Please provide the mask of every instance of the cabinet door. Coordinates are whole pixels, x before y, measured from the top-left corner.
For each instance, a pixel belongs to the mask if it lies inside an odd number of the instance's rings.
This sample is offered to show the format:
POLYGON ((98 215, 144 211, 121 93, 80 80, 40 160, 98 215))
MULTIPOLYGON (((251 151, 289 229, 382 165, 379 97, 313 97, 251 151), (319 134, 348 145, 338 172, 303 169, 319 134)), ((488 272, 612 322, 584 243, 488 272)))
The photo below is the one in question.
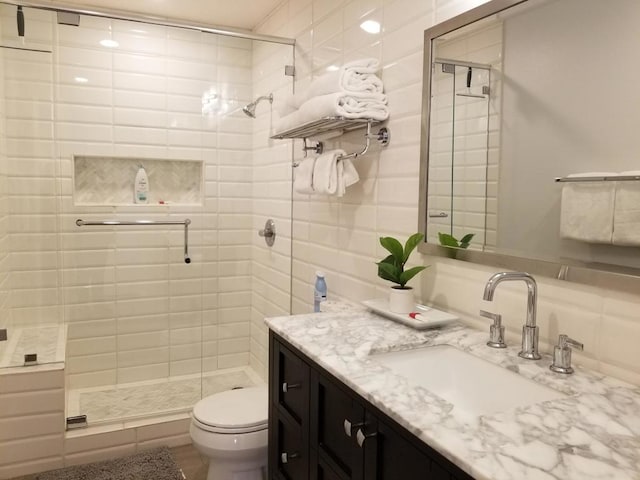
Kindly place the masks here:
POLYGON ((308 445, 305 443, 302 430, 300 426, 283 418, 278 418, 276 422, 276 448, 277 456, 270 457, 270 463, 274 466, 273 470, 278 473, 276 477, 284 480, 301 480, 309 478, 308 445))
POLYGON ((324 478, 336 478, 358 480, 363 479, 363 458, 362 451, 354 440, 354 435, 358 427, 362 426, 364 419, 364 408, 356 399, 337 384, 313 370, 311 376, 311 460, 312 480, 324 478))
MULTIPOLYGON (((367 480, 419 479, 424 480, 440 480, 442 478, 431 476, 430 459, 394 430, 381 420, 376 420, 376 436, 366 439, 363 446, 366 452, 365 473, 367 480)), ((373 424, 373 419, 368 421, 373 424)))
POLYGON ((282 408, 299 424, 303 424, 308 417, 309 409, 309 368, 306 363, 290 350, 282 345, 280 342, 274 341, 274 347, 273 376, 271 380, 273 384, 271 386, 276 396, 276 402, 282 408))
POLYGON ((307 480, 309 476, 309 367, 302 359, 279 342, 272 334, 270 340, 269 401, 269 428, 268 461, 269 479, 300 480, 307 480))

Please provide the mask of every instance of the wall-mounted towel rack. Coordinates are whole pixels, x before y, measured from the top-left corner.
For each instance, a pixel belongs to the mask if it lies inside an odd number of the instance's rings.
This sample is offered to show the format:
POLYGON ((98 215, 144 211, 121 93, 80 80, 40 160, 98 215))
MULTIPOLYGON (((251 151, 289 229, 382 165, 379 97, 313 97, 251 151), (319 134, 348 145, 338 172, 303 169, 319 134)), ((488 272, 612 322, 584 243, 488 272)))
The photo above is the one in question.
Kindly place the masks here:
POLYGON ((372 139, 377 140, 381 145, 386 146, 390 140, 390 135, 389 130, 385 127, 380 128, 376 134, 372 133, 372 126, 381 122, 370 119, 350 119, 342 117, 326 117, 274 134, 271 139, 281 139, 300 138, 304 139, 304 144, 303 148, 306 157, 307 150, 313 150, 318 154, 323 152, 323 145, 321 141, 318 141, 315 146, 307 146, 307 139, 315 137, 330 132, 339 131, 343 133, 354 130, 361 129, 366 127, 365 140, 365 144, 361 151, 350 153, 339 158, 339 159, 354 158, 365 154, 368 150, 372 139))
POLYGON ((110 220, 100 221, 85 221, 81 219, 77 219, 75 223, 78 227, 87 226, 138 226, 161 225, 184 225, 184 260, 188 265, 191 261, 188 250, 188 228, 192 221, 188 218, 180 221, 161 221, 147 220, 125 221, 110 220))
POLYGON ((578 176, 574 177, 556 177, 553 181, 562 183, 569 182, 589 182, 612 181, 640 181, 640 175, 621 175, 615 176, 586 176, 582 177, 578 176))

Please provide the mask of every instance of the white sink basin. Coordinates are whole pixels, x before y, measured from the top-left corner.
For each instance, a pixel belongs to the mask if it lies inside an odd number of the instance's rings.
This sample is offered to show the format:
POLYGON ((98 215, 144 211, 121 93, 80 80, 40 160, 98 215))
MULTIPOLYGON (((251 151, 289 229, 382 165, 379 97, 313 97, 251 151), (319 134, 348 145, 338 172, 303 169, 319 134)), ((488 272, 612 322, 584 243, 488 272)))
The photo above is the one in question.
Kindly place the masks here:
POLYGON ((372 359, 391 369, 395 373, 404 377, 412 384, 423 387, 452 404, 457 413, 475 416, 490 414, 504 411, 517 407, 566 397, 566 395, 521 376, 509 370, 447 345, 372 355, 372 359))

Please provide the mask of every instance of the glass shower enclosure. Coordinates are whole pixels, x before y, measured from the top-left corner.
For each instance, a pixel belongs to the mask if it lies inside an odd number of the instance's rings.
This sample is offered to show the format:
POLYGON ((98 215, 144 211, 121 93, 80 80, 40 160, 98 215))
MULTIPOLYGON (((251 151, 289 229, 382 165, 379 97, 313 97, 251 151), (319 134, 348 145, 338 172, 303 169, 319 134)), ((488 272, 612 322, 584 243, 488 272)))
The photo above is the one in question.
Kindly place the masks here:
MULTIPOLYGON (((253 188, 265 170, 277 169, 284 177, 270 176, 275 185, 290 181, 291 149, 279 145, 277 154, 259 155, 274 147, 268 140, 272 117, 269 104, 261 104, 252 120, 241 109, 259 95, 291 93, 293 78, 284 75, 285 65, 293 63, 293 45, 108 17, 78 15, 24 7, 25 35, 21 38, 16 30, 16 5, 0 3, 0 250, 0 352, 1 366, 24 366, 24 354, 37 354, 37 363, 65 361, 68 416, 86 415, 90 425, 189 410, 204 394, 264 382, 267 362, 266 332, 261 320, 266 315, 289 313, 289 301, 263 301, 269 294, 265 279, 271 268, 255 231, 265 219, 260 196, 264 188, 253 188), (149 178, 149 203, 134 203, 133 184, 138 169, 144 168, 149 178)), ((290 221, 290 189, 280 197, 275 221, 290 221)), ((279 266, 290 262, 289 241, 269 251, 279 266)), ((288 298, 290 284, 280 284, 280 298, 288 298)))

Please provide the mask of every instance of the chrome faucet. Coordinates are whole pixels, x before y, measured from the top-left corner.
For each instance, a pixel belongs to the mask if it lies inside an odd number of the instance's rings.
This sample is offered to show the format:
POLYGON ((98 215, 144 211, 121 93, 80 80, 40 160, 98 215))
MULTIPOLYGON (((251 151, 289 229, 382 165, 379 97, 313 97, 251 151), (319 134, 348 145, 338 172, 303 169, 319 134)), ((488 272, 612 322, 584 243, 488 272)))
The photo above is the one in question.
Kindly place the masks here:
POLYGON ((538 346, 539 328, 536 324, 537 286, 535 279, 530 274, 523 272, 500 272, 493 275, 487 282, 485 286, 483 300, 492 302, 495 290, 500 283, 504 281, 513 281, 520 280, 526 283, 528 291, 526 324, 523 326, 522 337, 522 348, 518 355, 523 358, 536 360, 542 358, 538 352, 538 346))

